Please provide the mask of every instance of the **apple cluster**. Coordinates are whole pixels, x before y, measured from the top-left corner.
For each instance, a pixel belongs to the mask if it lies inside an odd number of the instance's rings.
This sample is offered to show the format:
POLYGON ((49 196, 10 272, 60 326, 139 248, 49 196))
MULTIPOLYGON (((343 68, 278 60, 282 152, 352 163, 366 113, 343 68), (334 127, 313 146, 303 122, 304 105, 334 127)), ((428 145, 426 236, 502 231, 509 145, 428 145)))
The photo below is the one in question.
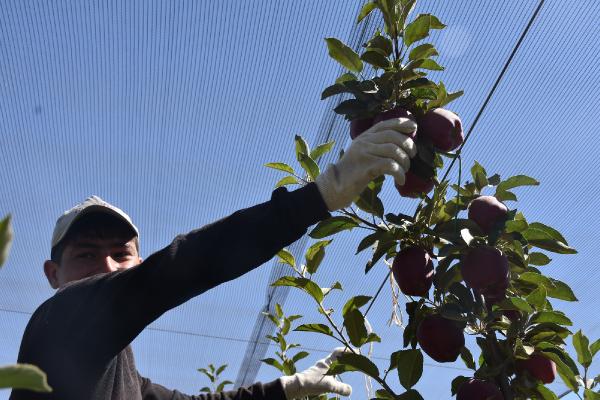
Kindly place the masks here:
MULTIPOLYGON (((449 152, 457 149, 463 142, 464 138, 461 120, 454 112, 441 108, 433 108, 420 116, 416 116, 404 107, 398 107, 383 112, 372 118, 353 119, 350 123, 350 137, 354 139, 371 127, 379 122, 394 118, 407 118, 416 122, 418 127, 416 132, 412 135, 413 139, 425 141, 431 145, 434 151, 449 152)), ((407 173, 404 185, 396 187, 402 197, 417 198, 430 192, 434 187, 435 182, 433 177, 425 177, 411 167, 407 173)))
MULTIPOLYGON (((483 296, 486 304, 490 307, 506 298, 506 292, 510 283, 509 264, 507 256, 500 250, 493 246, 480 244, 467 248, 461 259, 460 266, 463 281, 475 294, 483 296)), ((437 362, 452 362, 457 359, 465 345, 464 325, 456 321, 446 318, 436 310, 422 319, 416 331, 416 338, 421 349, 437 362)), ((434 278, 435 270, 431 251, 419 245, 410 245, 401 249, 394 258, 392 266, 392 273, 401 291, 408 296, 428 297, 434 278)), ((496 229, 500 229, 507 217, 508 207, 494 197, 481 195, 470 202, 468 206, 468 219, 474 222, 484 234, 489 235, 496 229)), ((528 375, 544 383, 551 383, 556 375, 556 364, 541 354, 534 353, 527 360, 517 360, 515 367, 516 373, 528 375)), ((457 393, 457 400, 485 399, 503 399, 497 384, 478 379, 472 379, 461 385, 457 393)), ((505 311, 507 317, 511 319, 520 318, 518 311, 505 311)))

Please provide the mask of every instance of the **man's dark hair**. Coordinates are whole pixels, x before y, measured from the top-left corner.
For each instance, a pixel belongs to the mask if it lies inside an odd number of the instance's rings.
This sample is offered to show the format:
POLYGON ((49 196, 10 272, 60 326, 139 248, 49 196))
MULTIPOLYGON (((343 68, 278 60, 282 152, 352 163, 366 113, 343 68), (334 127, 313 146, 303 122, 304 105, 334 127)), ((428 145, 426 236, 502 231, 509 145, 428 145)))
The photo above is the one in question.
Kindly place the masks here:
POLYGON ((60 264, 63 253, 67 245, 75 240, 82 239, 98 239, 117 238, 129 240, 134 238, 136 249, 139 254, 139 239, 134 230, 119 218, 109 214, 100 212, 95 212, 83 216, 74 222, 63 239, 55 246, 51 250, 51 260, 60 264))

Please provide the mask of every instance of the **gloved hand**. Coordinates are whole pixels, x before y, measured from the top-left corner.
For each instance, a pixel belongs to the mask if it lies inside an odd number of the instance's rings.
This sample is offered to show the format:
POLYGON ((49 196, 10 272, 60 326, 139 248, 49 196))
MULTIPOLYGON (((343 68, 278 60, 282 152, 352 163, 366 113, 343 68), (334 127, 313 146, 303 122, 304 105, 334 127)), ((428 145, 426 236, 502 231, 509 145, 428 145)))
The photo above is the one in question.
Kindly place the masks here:
POLYGON ((322 174, 317 177, 315 181, 324 200, 329 210, 334 211, 349 206, 356 197, 363 191, 370 181, 383 174, 393 175, 396 184, 401 185, 405 184, 405 172, 410 168, 410 159, 416 155, 416 145, 408 135, 412 134, 417 128, 416 122, 406 118, 394 118, 377 123, 355 139, 340 160, 334 164, 330 164, 322 174))
POLYGON ((333 393, 345 396, 349 396, 353 390, 350 385, 337 381, 333 376, 325 375, 333 361, 346 350, 342 347, 335 349, 327 358, 319 360, 315 365, 308 369, 290 376, 284 376, 280 378, 287 400, 290 400, 312 395, 318 395, 328 393, 333 393))

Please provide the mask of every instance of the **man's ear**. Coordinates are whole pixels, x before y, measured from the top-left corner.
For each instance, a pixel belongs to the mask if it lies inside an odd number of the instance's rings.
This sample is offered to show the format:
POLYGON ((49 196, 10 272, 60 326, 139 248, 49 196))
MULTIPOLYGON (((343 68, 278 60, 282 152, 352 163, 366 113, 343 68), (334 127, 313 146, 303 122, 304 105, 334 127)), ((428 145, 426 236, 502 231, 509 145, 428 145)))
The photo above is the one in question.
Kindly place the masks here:
POLYGON ((58 279, 57 275, 59 266, 58 264, 51 260, 46 260, 44 263, 44 271, 49 283, 53 289, 58 289, 59 286, 58 279))

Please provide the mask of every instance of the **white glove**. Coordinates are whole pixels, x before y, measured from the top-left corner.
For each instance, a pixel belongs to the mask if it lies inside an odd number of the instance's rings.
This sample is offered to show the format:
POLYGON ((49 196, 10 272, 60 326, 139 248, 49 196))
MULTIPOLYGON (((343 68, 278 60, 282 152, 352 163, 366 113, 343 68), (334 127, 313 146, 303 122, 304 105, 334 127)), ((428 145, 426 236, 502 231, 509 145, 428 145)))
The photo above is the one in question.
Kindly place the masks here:
POLYGON ((287 399, 290 400, 313 395, 319 395, 327 393, 333 393, 345 396, 349 396, 353 390, 350 385, 337 381, 333 376, 325 375, 333 361, 346 350, 342 347, 335 349, 327 358, 319 360, 315 365, 308 369, 290 376, 284 376, 279 378, 282 384, 287 399))
POLYGON ((316 184, 330 212, 349 206, 373 179, 384 174, 392 175, 397 185, 403 185, 405 181, 405 172, 410 168, 410 159, 416 155, 416 145, 408 135, 412 134, 417 128, 416 122, 406 118, 395 118, 382 121, 373 126, 356 138, 342 157, 336 164, 330 164, 324 172, 315 179, 316 184))

